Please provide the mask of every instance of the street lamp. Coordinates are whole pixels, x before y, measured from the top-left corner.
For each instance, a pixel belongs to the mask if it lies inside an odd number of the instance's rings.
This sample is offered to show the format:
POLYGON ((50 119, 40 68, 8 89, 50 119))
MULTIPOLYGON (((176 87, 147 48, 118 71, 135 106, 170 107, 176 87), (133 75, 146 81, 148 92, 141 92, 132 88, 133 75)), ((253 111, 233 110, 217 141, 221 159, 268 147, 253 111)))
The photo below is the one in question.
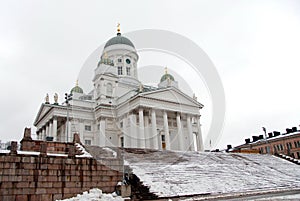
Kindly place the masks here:
POLYGON ((69 135, 68 137, 69 133, 69 105, 70 107, 69 101, 73 100, 72 99, 72 92, 71 94, 65 93, 65 101, 67 108, 67 125, 66 129, 67 135, 67 141, 68 143, 69 135))

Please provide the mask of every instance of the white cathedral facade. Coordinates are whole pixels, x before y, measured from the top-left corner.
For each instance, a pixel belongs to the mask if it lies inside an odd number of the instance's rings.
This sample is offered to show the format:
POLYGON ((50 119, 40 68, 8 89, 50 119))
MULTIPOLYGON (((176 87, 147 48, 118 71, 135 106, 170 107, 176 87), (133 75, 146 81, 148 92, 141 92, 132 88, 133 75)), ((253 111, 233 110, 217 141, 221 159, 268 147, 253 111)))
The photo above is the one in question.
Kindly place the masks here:
POLYGON ((56 94, 55 101, 52 105, 47 97, 45 102, 41 106, 34 123, 36 127, 37 139, 42 140, 50 139, 55 141, 70 142, 74 133, 78 133, 82 142, 88 145, 108 146, 131 148, 146 148, 164 150, 203 151, 203 145, 200 120, 200 109, 204 106, 197 101, 195 97, 190 97, 180 90, 177 82, 172 75, 168 74, 167 70, 160 80, 157 87, 144 86, 138 79, 137 66, 139 57, 133 43, 127 38, 121 35, 119 28, 117 36, 113 37, 106 43, 98 64, 95 68, 93 82, 94 89, 87 94, 77 85, 71 90, 72 98, 68 103, 58 104, 56 94))

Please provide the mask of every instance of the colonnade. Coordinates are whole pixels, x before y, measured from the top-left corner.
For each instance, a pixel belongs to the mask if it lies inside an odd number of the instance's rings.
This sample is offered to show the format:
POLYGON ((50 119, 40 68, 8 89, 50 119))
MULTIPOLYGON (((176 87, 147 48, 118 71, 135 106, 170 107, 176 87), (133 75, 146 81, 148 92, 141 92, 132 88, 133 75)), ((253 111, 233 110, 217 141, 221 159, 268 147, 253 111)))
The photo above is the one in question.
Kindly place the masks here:
MULTIPOLYGON (((129 148, 142 148, 161 149, 172 150, 169 125, 168 118, 169 120, 168 114, 172 112, 162 111, 163 125, 159 125, 161 129, 158 129, 157 115, 157 111, 154 109, 150 109, 139 108, 138 111, 132 112, 122 118, 122 135, 124 147, 129 148), (149 128, 149 119, 151 119, 151 125, 149 128), (138 116, 138 122, 136 121, 138 116), (165 137, 162 139, 162 135, 165 137)), ((201 129, 201 125, 198 118, 196 122, 197 124, 197 131, 193 132, 192 120, 191 116, 187 114, 187 139, 185 137, 185 133, 183 128, 182 119, 182 115, 178 112, 176 113, 177 135, 178 145, 178 150, 203 150, 203 146, 201 129), (186 140, 188 141, 188 148, 186 144, 186 140), (196 143, 193 141, 196 140, 196 143)), ((105 130, 105 119, 101 117, 100 122, 99 145, 103 147, 108 145, 106 144, 107 142, 105 130)), ((119 144, 114 146, 120 146, 119 144)))

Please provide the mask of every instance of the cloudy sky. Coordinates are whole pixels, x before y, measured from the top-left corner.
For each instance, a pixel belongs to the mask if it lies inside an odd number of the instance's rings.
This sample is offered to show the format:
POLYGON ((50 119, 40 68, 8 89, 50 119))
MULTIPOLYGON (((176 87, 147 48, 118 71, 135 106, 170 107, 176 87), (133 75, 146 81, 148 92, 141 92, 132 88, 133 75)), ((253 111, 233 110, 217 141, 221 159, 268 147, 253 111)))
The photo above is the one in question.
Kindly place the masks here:
MULTIPOLYGON (((91 53, 116 33, 116 24, 120 21, 123 33, 144 29, 159 29, 171 31, 189 38, 206 52, 216 67, 222 80, 226 97, 226 117, 223 131, 217 147, 224 147, 228 144, 237 145, 243 143, 244 139, 254 134, 262 134, 262 126, 266 127, 268 131, 284 131, 286 127, 299 126, 300 96, 298 78, 300 74, 300 11, 300 2, 296 0, 268 1, 255 0, 249 1, 244 0, 210 1, 140 1, 42 1, 28 1, 0 0, 0 83, 1 87, 0 122, 0 140, 5 141, 21 138, 25 126, 32 127, 35 116, 47 92, 51 97, 56 91, 59 95, 62 102, 64 92, 71 90, 74 85, 82 66, 91 53)), ((205 138, 209 127, 210 107, 206 107, 202 114, 203 130, 205 138)), ((211 105, 204 92, 202 97, 197 98, 205 105, 211 105)), ((140 62, 145 62, 141 55, 140 62)), ((162 66, 170 64, 162 62, 162 66)))

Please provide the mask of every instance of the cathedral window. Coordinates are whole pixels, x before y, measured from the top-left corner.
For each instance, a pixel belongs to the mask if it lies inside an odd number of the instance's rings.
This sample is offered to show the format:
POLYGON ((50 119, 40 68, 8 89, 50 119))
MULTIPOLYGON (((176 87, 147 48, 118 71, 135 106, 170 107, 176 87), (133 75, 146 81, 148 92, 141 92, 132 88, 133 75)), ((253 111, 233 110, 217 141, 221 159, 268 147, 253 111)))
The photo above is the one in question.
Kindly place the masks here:
POLYGON ((130 75, 130 67, 126 67, 126 71, 127 75, 131 76, 130 75))
POLYGON ((91 131, 91 126, 89 125, 85 125, 85 130, 87 131, 91 131))
POLYGON ((85 145, 91 145, 91 140, 85 140, 85 145))
POLYGON ((120 137, 121 147, 124 147, 124 137, 120 137))
POLYGON ((118 66, 118 75, 122 75, 123 74, 122 71, 122 66, 118 66))
POLYGON ((122 59, 120 58, 118 58, 118 62, 122 62, 122 59))

